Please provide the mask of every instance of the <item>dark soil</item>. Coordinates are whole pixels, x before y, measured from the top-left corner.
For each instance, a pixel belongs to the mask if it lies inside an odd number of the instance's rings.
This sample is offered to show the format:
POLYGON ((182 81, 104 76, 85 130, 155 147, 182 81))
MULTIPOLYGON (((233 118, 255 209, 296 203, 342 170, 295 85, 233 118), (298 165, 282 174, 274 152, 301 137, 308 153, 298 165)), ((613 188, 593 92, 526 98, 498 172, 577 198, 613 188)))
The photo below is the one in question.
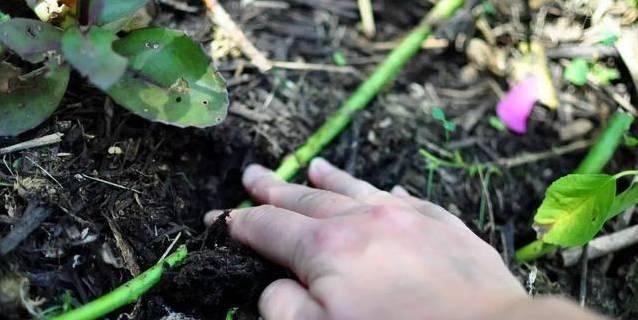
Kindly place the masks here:
MULTIPOLYGON (((191 251, 185 263, 170 271, 166 280, 138 303, 113 313, 110 318, 158 319, 173 314, 205 319, 222 319, 230 308, 240 307, 240 318, 256 319, 255 303, 261 290, 272 280, 290 275, 230 240, 220 223, 207 230, 202 222, 203 213, 214 208, 232 208, 246 197, 240 183, 241 170, 253 161, 273 168, 284 155, 303 142, 359 83, 362 75, 278 70, 264 76, 240 58, 219 60, 219 67, 228 82, 232 103, 230 117, 220 126, 208 129, 181 129, 145 121, 115 105, 76 74, 61 107, 48 122, 17 138, 0 140, 1 147, 55 132, 65 133, 62 144, 5 155, 0 163, 0 180, 14 186, 0 187, 0 240, 30 211, 45 209, 51 212, 19 246, 0 260, 0 291, 12 292, 0 301, 0 313, 11 320, 29 317, 23 303, 41 311, 62 304, 65 291, 69 291, 73 305, 83 304, 129 280, 132 275, 155 264, 177 236, 191 251), (24 302, 14 293, 22 287, 33 300, 24 302), (120 147, 122 154, 108 153, 112 146, 120 147)), ((398 80, 361 113, 350 128, 321 155, 378 187, 389 189, 398 184, 451 210, 502 253, 509 263, 513 249, 535 238, 529 223, 550 182, 576 168, 583 151, 507 169, 492 178, 488 190, 491 213, 479 218, 482 189, 480 179, 461 170, 441 168, 433 175, 433 184, 428 186, 426 165, 418 150, 423 147, 436 154, 458 152, 466 161, 483 163, 549 149, 571 142, 559 140, 558 130, 576 119, 589 119, 598 128, 572 140, 594 138, 617 105, 602 93, 580 91, 564 83, 560 89, 575 99, 568 103, 570 112, 555 113, 537 107, 530 122, 530 132, 522 136, 496 130, 488 123, 498 99, 489 82, 506 89, 506 82, 485 72, 469 78, 460 77, 468 63, 464 52, 451 48, 423 51, 406 68, 398 80), (460 127, 449 138, 429 113, 433 106, 440 106, 460 127)), ((240 7, 240 1, 221 1, 258 47, 275 60, 293 61, 302 57, 307 62, 331 64, 334 52, 341 52, 365 76, 386 53, 364 39, 357 29, 358 15, 355 1, 322 0, 318 1, 294 0, 281 2, 290 8, 240 7)), ((635 247, 589 263, 587 305, 611 316, 632 319, 638 316, 638 267, 635 247)), ((414 25, 430 5, 425 1, 377 1, 377 42, 396 40, 414 25)), ((581 267, 564 268, 559 257, 552 256, 539 260, 535 292, 579 297, 581 267)), ((211 24, 198 0, 188 2, 199 10, 192 14, 163 4, 154 23, 181 29, 208 45, 212 39, 211 24)), ((622 147, 606 170, 613 172, 638 166, 636 150, 622 147)), ((446 28, 472 36, 474 30, 461 18, 446 28)), ((511 264, 513 270, 524 284, 533 266, 511 264)), ((629 77, 614 85, 633 91, 629 77)), ((622 65, 612 57, 611 64, 622 65)))

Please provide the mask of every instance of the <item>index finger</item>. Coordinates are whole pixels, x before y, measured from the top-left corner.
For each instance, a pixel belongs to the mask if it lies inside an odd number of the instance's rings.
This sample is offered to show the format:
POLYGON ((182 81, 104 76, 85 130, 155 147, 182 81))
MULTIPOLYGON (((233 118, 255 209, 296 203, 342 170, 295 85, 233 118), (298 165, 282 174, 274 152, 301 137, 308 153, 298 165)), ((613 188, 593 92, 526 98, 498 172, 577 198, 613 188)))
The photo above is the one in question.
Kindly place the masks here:
MULTIPOLYGON (((303 240, 317 222, 316 219, 287 210, 268 205, 232 210, 227 221, 230 237, 253 249, 270 260, 292 270, 301 278, 305 273, 300 267, 308 258, 307 241, 303 240)), ((214 220, 221 212, 210 212, 205 219, 209 222, 214 220)))

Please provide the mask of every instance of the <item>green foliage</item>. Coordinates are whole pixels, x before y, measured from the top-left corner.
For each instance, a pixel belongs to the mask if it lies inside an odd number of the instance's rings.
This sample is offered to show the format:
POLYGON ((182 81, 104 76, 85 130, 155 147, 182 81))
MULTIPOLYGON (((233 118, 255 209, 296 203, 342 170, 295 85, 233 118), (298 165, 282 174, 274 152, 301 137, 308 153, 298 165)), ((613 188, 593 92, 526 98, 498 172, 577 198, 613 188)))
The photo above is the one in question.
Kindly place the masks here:
POLYGON ((596 82, 597 83, 602 86, 608 86, 612 81, 620 79, 621 76, 619 71, 613 68, 609 68, 600 63, 597 63, 591 68, 590 73, 591 75, 596 82))
POLYGON ((234 307, 234 308, 229 309, 226 314, 225 319, 226 320, 231 320, 235 319, 238 311, 238 308, 234 307))
POLYGON ((584 86, 587 82, 587 76, 590 70, 588 63, 585 59, 578 58, 571 61, 565 69, 564 74, 564 78, 571 83, 577 86, 584 86))
POLYGON ((18 18, 14 18, 0 24, 0 41, 7 47, 23 59, 31 63, 38 63, 42 62, 46 59, 49 52, 55 52, 59 50, 62 31, 55 27, 40 21, 30 19, 18 18))
POLYGON ((534 218, 535 227, 544 243, 568 247, 583 245, 592 239, 602 228, 605 222, 619 210, 638 202, 638 192, 629 189, 616 197, 616 180, 623 176, 638 174, 638 171, 627 171, 614 176, 601 174, 574 174, 563 177, 553 183, 548 189, 544 200, 534 218))
POLYGON ((548 189, 544 200, 533 219, 537 230, 541 230, 542 240, 547 243, 565 246, 575 246, 584 244, 588 241, 602 228, 614 199, 616 190, 615 180, 609 175, 568 175, 554 182, 548 189))
POLYGON ((638 137, 633 136, 628 134, 626 134, 625 136, 624 134, 623 141, 624 145, 628 147, 634 147, 638 146, 638 137))
POLYGON ((13 72, 4 72, 0 77, 0 136, 13 136, 35 127, 51 115, 61 100, 68 83, 70 65, 91 83, 108 94, 119 104, 134 113, 147 119, 181 127, 206 127, 216 125, 225 119, 229 102, 225 82, 201 47, 181 32, 162 28, 149 28, 134 30, 120 38, 117 30, 112 30, 146 4, 149 0, 87 0, 78 2, 78 8, 72 8, 71 12, 77 12, 77 16, 67 15, 62 28, 41 21, 22 18, 10 18, 0 12, 0 53, 4 48, 40 69, 26 77, 14 71, 15 67, 0 61, 0 69, 13 72))
POLYGON ((456 124, 451 121, 447 119, 443 109, 437 107, 432 110, 432 114, 433 118, 440 122, 445 131, 446 139, 450 140, 449 139, 449 135, 454 132, 455 132, 456 128, 456 124))
POLYGON ((0 136, 10 136, 33 128, 49 117, 54 112, 61 100, 66 90, 69 79, 70 69, 68 66, 53 66, 43 68, 21 77, 25 79, 23 80, 17 77, 9 79, 6 90, 4 92, 0 86, 0 136))
POLYGON ((112 43, 118 38, 113 32, 105 30, 96 26, 92 26, 85 35, 83 34, 78 26, 74 26, 65 31, 62 41, 62 52, 66 60, 81 74, 97 87, 103 90, 107 90, 119 80, 125 73, 128 63, 127 59, 114 52, 112 48, 112 43))
POLYGON ((489 118, 489 122, 490 126, 499 131, 503 132, 507 131, 507 127, 506 126, 501 119, 495 116, 490 116, 489 118))
POLYGON ((620 72, 616 69, 607 67, 601 63, 595 63, 591 65, 584 59, 578 58, 571 61, 570 62, 565 69, 564 74, 564 78, 571 83, 577 86, 581 86, 586 85, 589 75, 593 81, 599 85, 606 86, 615 80, 620 79, 620 72))
POLYGON ((344 66, 348 65, 348 61, 346 57, 343 53, 343 52, 338 51, 340 52, 335 52, 333 55, 333 62, 338 66, 344 66))
POLYGON ((114 43, 115 51, 129 59, 129 67, 132 72, 127 72, 121 80, 107 92, 117 102, 137 114, 148 119, 180 126, 204 127, 220 123, 226 116, 228 100, 223 78, 217 73, 207 57, 198 45, 181 32, 159 28, 149 28, 135 31, 114 43))
POLYGON ((149 0, 86 0, 84 1, 79 1, 79 5, 78 12, 81 12, 86 16, 80 17, 80 21, 84 24, 93 25, 102 25, 113 22, 131 15, 144 6, 149 0))

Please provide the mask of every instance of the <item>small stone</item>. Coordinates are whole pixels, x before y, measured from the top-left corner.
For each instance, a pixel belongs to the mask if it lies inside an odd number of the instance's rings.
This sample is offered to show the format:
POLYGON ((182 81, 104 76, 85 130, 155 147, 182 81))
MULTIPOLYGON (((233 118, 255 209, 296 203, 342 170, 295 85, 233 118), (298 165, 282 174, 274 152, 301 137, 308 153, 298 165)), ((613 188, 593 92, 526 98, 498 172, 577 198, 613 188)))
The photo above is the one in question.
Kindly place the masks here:
POLYGON ((594 127, 591 121, 587 119, 577 119, 566 125, 562 126, 561 125, 558 129, 559 136, 561 141, 568 141, 576 139, 581 137, 585 135, 591 131, 594 127))
POLYGON ((119 155, 123 154, 123 151, 120 147, 116 146, 112 146, 108 148, 107 152, 111 155, 119 155))

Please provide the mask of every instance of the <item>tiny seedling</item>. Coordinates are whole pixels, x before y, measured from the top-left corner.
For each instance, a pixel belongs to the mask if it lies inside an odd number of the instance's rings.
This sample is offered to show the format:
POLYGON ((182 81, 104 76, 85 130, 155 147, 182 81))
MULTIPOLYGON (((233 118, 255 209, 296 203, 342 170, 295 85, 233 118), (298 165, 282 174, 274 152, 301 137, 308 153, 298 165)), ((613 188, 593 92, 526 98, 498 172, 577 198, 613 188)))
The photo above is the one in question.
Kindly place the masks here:
POLYGON ((449 141, 450 135, 452 133, 456 131, 456 124, 453 122, 448 120, 443 110, 443 109, 437 107, 432 110, 432 117, 442 124, 445 134, 446 140, 449 141))
POLYGON ((578 58, 571 61, 567 66, 564 71, 564 78, 571 83, 577 86, 584 86, 587 82, 587 75, 589 74, 590 70, 588 62, 584 59, 578 58))
POLYGON ((638 146, 638 137, 632 136, 633 135, 626 134, 623 138, 623 142, 625 146, 630 147, 634 147, 638 146))
POLYGON ((338 51, 333 54, 333 61, 335 65, 340 66, 344 66, 348 65, 348 61, 344 53, 340 51, 338 51))
POLYGON ((134 15, 146 5, 149 0, 87 0, 69 1, 25 0, 26 4, 35 12, 42 21, 18 17, 9 17, 0 11, 0 136, 15 136, 40 124, 52 114, 61 102, 68 86, 71 69, 75 70, 93 85, 108 94, 115 102, 134 113, 149 120, 181 127, 206 127, 218 124, 224 120, 227 114, 228 98, 225 82, 201 47, 182 32, 164 28, 147 28, 128 30, 129 22, 134 20, 134 15), (16 64, 16 57, 22 58, 23 62, 16 64))
POLYGON ((499 118, 495 116, 490 116, 489 118, 489 122, 490 126, 496 130, 501 132, 505 132, 507 131, 507 127, 503 121, 499 118))
POLYGON ((501 171, 496 166, 491 164, 467 163, 463 158, 459 152, 457 152, 450 156, 450 160, 446 160, 436 156, 423 148, 418 151, 425 161, 427 173, 426 199, 431 200, 434 183, 434 173, 441 167, 465 170, 469 176, 473 177, 478 176, 481 184, 481 195, 479 207, 479 215, 476 224, 480 230, 485 230, 485 213, 489 205, 489 197, 488 190, 492 175, 495 174, 500 175, 501 171))

